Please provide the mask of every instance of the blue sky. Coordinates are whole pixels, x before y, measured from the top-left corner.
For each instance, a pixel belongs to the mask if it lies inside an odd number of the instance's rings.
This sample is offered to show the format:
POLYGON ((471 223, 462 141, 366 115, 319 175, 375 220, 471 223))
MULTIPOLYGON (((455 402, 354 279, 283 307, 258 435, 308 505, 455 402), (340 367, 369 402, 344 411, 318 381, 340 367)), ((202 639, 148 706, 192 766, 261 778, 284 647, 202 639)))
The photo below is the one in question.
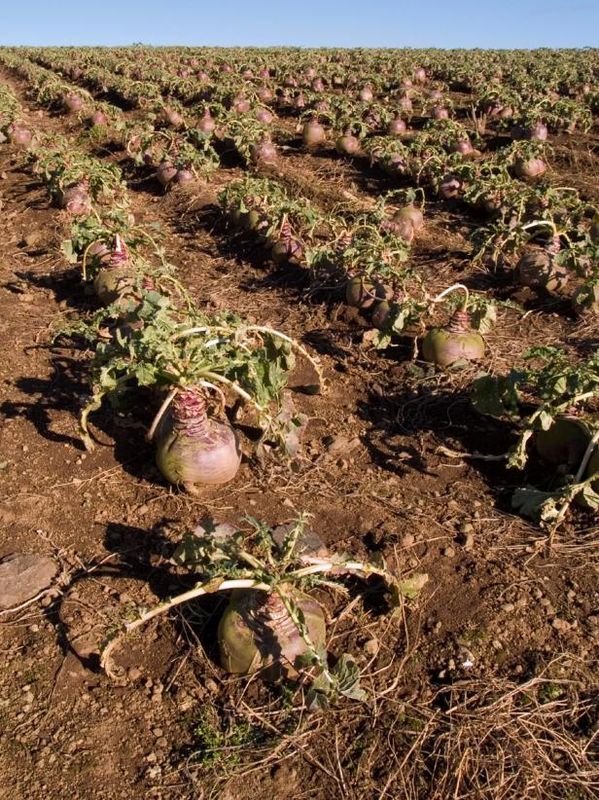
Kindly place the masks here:
POLYGON ((510 48, 599 46, 599 0, 494 0, 490 2, 470 0, 333 0, 266 1, 256 0, 162 0, 101 0, 97 3, 86 0, 7 0, 0 16, 0 44, 5 45, 125 45, 130 43, 197 45, 265 45, 396 47, 453 47, 510 48))

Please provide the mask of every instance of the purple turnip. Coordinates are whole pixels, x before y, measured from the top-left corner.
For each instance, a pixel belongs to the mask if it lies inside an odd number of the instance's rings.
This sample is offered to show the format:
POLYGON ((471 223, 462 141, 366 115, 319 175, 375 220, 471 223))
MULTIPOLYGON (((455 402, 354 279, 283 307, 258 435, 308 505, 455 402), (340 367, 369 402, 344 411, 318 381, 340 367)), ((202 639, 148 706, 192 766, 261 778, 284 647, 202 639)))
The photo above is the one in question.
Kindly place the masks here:
POLYGON ((22 123, 13 123, 7 127, 7 136, 10 143, 27 148, 31 143, 33 138, 32 132, 22 123))
POLYGON ((440 106, 436 106, 433 110, 432 115, 435 120, 440 120, 449 119, 449 111, 446 107, 440 106))
POLYGON ((177 170, 174 180, 177 184, 189 184, 195 181, 196 177, 194 173, 191 169, 185 167, 177 170))
POLYGON ((251 104, 244 95, 239 94, 233 98, 231 109, 238 114, 244 114, 249 112, 251 108, 251 104))
POLYGON ((463 155, 471 155, 475 153, 475 150, 472 144, 468 138, 463 138, 456 141, 451 145, 450 150, 453 152, 459 153, 463 155))
POLYGON ((258 122, 268 125, 273 122, 273 114, 266 108, 261 107, 257 109, 255 113, 255 117, 258 122))
POLYGON ((251 159, 254 164, 263 164, 261 165, 275 164, 278 159, 277 149, 271 140, 267 136, 263 136, 260 140, 251 147, 251 159))
POLYGON ((522 255, 516 266, 519 281, 522 285, 535 289, 542 288, 551 292, 559 292, 568 281, 569 276, 566 268, 556 263, 555 257, 556 253, 552 252, 552 248, 531 247, 528 251, 522 255))
POLYGON ((66 188, 59 191, 58 196, 59 206, 74 216, 79 216, 89 214, 92 209, 92 200, 89 194, 89 181, 86 179, 83 180, 66 188))
POLYGON ((178 170, 172 163, 163 160, 159 165, 156 171, 156 178, 163 187, 167 187, 174 179, 178 170))
POLYGON ((384 329, 389 319, 391 308, 389 301, 385 300, 381 300, 376 303, 372 311, 371 318, 371 322, 374 327, 380 330, 384 329))
POLYGON ((384 300, 388 299, 388 292, 382 284, 362 275, 358 275, 350 278, 346 283, 345 296, 347 305, 362 309, 370 308, 378 300, 384 300))
MULTIPOLYGON (((269 594, 254 590, 239 590, 233 592, 230 603, 223 614, 218 627, 218 637, 221 666, 228 672, 234 674, 249 674, 260 671, 267 680, 276 680, 284 677, 292 679, 298 677, 297 660, 308 652, 308 647, 279 594, 275 592, 269 594)), ((323 609, 317 601, 293 588, 281 585, 280 591, 285 592, 293 604, 302 614, 309 638, 318 651, 325 647, 326 637, 326 625, 323 609)))
POLYGON ((591 438, 591 433, 584 422, 573 417, 561 416, 556 418, 548 430, 539 430, 534 433, 534 443, 536 451, 543 460, 555 466, 561 466, 567 468, 569 472, 578 467, 586 450, 591 438))
POLYGON ((163 476, 172 484, 182 486, 191 493, 197 494, 196 485, 220 485, 233 479, 237 473, 242 459, 235 432, 229 425, 216 421, 208 416, 206 401, 198 389, 191 388, 179 391, 158 424, 155 435, 156 445, 156 463, 163 476))
POLYGON ((161 122, 175 129, 180 129, 184 127, 184 118, 177 110, 167 106, 165 106, 161 113, 159 118, 161 122))
POLYGON ((357 154, 360 150, 360 144, 359 139, 348 131, 344 134, 338 137, 335 144, 338 152, 343 155, 352 156, 357 154))
POLYGON ((126 296, 135 283, 135 271, 129 260, 128 249, 121 236, 117 234, 112 248, 108 249, 104 243, 100 242, 95 243, 88 249, 88 256, 98 260, 101 266, 94 278, 93 284, 94 290, 100 302, 104 305, 109 305, 126 296))
POLYGON ((108 123, 108 118, 104 112, 100 110, 96 110, 90 118, 90 123, 92 127, 97 127, 106 126, 108 123))
POLYGON ((528 131, 528 138, 532 140, 545 141, 548 137, 548 131, 547 126, 543 123, 539 121, 534 124, 528 131))
POLYGON ((470 328, 470 314, 465 310, 458 310, 453 315, 447 326, 430 330, 423 339, 422 346, 423 357, 427 361, 442 367, 446 367, 460 361, 475 361, 484 358, 485 344, 482 335, 470 328))
POLYGON ((205 134, 211 134, 214 130, 216 126, 216 122, 212 116, 209 108, 206 108, 201 118, 197 121, 196 126, 197 130, 205 134))
POLYGON ((518 157, 514 164, 514 172, 519 178, 526 179, 533 179, 539 177, 545 173, 547 169, 547 166, 541 158, 537 157, 528 158, 524 157, 518 157))
POLYGON ((390 121, 387 131, 389 135, 393 136, 397 136, 401 135, 406 132, 407 126, 404 120, 400 116, 396 116, 395 118, 390 121))
POLYGON ((462 181, 457 176, 449 174, 444 177, 440 183, 438 193, 445 199, 452 199, 459 196, 462 186, 462 181))
POLYGON ((76 113, 80 112, 83 108, 84 104, 83 98, 78 94, 74 92, 69 92, 63 96, 63 105, 65 110, 70 113, 76 113))
POLYGON ((411 113, 413 109, 413 105, 411 99, 406 95, 404 95, 399 98, 398 103, 400 109, 405 112, 411 113))
POLYGON ((302 138, 303 142, 306 147, 316 147, 323 144, 326 140, 326 132, 323 126, 315 119, 309 119, 304 125, 302 129, 302 138))
POLYGON ((258 99, 263 103, 267 104, 271 102, 274 97, 274 93, 268 86, 263 86, 258 89, 257 94, 258 99))

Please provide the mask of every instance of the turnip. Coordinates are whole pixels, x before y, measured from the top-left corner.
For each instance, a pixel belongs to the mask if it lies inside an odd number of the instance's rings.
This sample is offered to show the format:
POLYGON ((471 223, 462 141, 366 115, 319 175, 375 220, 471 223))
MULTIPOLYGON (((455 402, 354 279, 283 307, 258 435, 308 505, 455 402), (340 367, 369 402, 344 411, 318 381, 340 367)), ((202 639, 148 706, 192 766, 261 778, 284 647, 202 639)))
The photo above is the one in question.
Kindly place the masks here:
POLYGON ((384 329, 389 319, 391 311, 391 303, 387 300, 379 300, 375 305, 372 311, 371 318, 371 322, 374 327, 380 330, 384 329))
POLYGON ((426 82, 427 78, 426 69, 419 67, 414 70, 414 78, 417 82, 422 84, 426 82))
POLYGON ((317 119, 313 118, 305 123, 302 129, 302 138, 303 142, 306 147, 316 147, 322 144, 326 141, 326 132, 323 126, 319 123, 317 119))
POLYGON ((229 425, 215 420, 208 416, 206 399, 198 388, 191 387, 177 392, 157 425, 154 437, 156 442, 156 463, 163 476, 172 484, 182 486, 190 493, 197 494, 196 485, 219 485, 232 480, 237 473, 241 460, 241 454, 235 432, 229 425))
POLYGON ((90 118, 90 123, 92 127, 96 127, 105 126, 108 124, 108 119, 105 113, 99 109, 94 112, 90 118))
POLYGON ((528 179, 533 179, 539 177, 545 173, 547 169, 547 166, 541 158, 537 157, 528 158, 524 157, 518 157, 514 164, 514 172, 519 178, 528 179))
POLYGON ((385 287, 380 283, 362 275, 352 276, 347 282, 345 292, 346 303, 350 306, 362 309, 370 308, 377 300, 383 300, 388 299, 385 287))
POLYGON ((274 98, 274 93, 270 88, 266 86, 261 86, 257 92, 257 96, 260 101, 261 102, 266 104, 271 102, 274 98))
MULTIPOLYGON (((311 709, 323 709, 341 697, 365 701, 366 695, 359 687, 360 671, 354 659, 348 653, 342 654, 331 666, 326 648, 326 618, 320 603, 306 592, 309 577, 330 576, 320 582, 332 588, 342 587, 341 578, 350 576, 375 577, 385 586, 391 607, 404 607, 404 598, 414 598, 428 581, 427 574, 416 574, 402 580, 385 567, 328 551, 317 535, 305 530, 306 515, 301 514, 295 522, 272 529, 257 520, 249 520, 254 534, 208 519, 202 521, 193 534, 186 534, 173 556, 175 563, 200 577, 193 587, 142 613, 138 618, 126 624, 124 632, 132 632, 159 615, 181 605, 210 594, 231 592, 230 602, 220 621, 217 634, 221 664, 226 671, 238 675, 260 674, 268 680, 302 681, 302 701, 311 709)), ((109 676, 116 677, 111 667, 111 653, 119 640, 116 636, 103 651, 101 665, 109 676)))
MULTIPOLYGON (((299 675, 296 667, 297 659, 306 654, 310 649, 284 604, 280 594, 249 590, 238 590, 233 592, 231 600, 219 623, 218 636, 221 666, 229 673, 246 675, 261 671, 264 678, 271 680, 282 678, 295 678, 299 675)), ((326 640, 326 624, 323 609, 317 601, 296 589, 283 585, 279 588, 302 614, 310 641, 320 650, 324 648, 326 640)))
POLYGON ((432 115, 434 119, 439 120, 449 119, 449 111, 446 107, 442 106, 435 106, 433 110, 432 115))
POLYGON ((177 184, 188 184, 193 182, 197 179, 194 173, 190 168, 184 167, 177 170, 174 180, 177 184))
POLYGON ((162 123, 167 125, 177 130, 183 128, 185 124, 183 116, 175 109, 169 106, 165 106, 160 114, 159 119, 162 123))
POLYGON ((472 144, 468 138, 462 138, 457 140, 451 145, 450 150, 453 152, 459 153, 463 155, 471 155, 475 153, 475 149, 472 144))
POLYGON ((167 161, 162 161, 159 165, 156 171, 156 178, 162 186, 166 188, 175 178, 178 170, 173 164, 167 161))
POLYGON ((528 138, 532 140, 545 141, 548 137, 548 131, 547 126, 543 123, 539 121, 534 124, 528 131, 528 138))
POLYGON ((543 460, 555 466, 565 467, 570 472, 580 464, 591 438, 591 433, 587 425, 582 421, 573 417, 561 416, 555 419, 548 430, 541 430, 535 431, 534 438, 535 449, 543 460))
POLYGON ((83 98, 78 94, 74 92, 69 92, 63 96, 63 105, 66 111, 70 113, 76 113, 80 112, 83 108, 84 104, 83 98))
POLYGON ((117 233, 112 248, 108 249, 104 243, 98 242, 91 245, 85 256, 97 259, 101 265, 93 280, 94 290, 100 302, 104 305, 108 305, 122 298, 135 283, 135 271, 129 260, 128 249, 121 236, 117 233))
POLYGON ((471 329, 470 324, 470 314, 464 309, 455 312, 447 325, 443 328, 434 328, 427 333, 422 342, 422 350, 424 359, 441 367, 446 367, 461 361, 475 361, 484 358, 485 346, 484 340, 480 333, 471 329))
POLYGON ((32 132, 22 123, 15 122, 9 125, 7 129, 7 136, 10 143, 27 148, 31 143, 33 138, 32 132))
POLYGON ((79 182, 58 191, 58 200, 60 207, 75 216, 79 216, 90 213, 92 209, 92 200, 89 194, 89 182, 86 178, 79 182))
POLYGON ((278 239, 275 240, 271 248, 271 254, 274 260, 280 264, 300 259, 303 253, 303 249, 300 242, 293 236, 293 232, 289 222, 286 218, 281 225, 278 239))
POLYGON ((255 117, 257 121, 263 124, 268 124, 272 123, 273 119, 273 114, 266 108, 261 107, 257 109, 255 113, 255 117))
POLYGON ((400 116, 396 116, 389 123, 387 131, 389 135, 394 136, 402 135, 406 131, 407 127, 406 123, 400 116))
POLYGON ((399 98, 398 103, 400 109, 405 112, 411 113, 413 109, 413 105, 411 99, 406 95, 404 95, 399 98))
POLYGON ((202 116, 196 123, 196 128, 201 132, 207 134, 211 134, 215 130, 216 124, 214 119, 211 114, 210 109, 206 107, 202 116))
POLYGON ((555 254, 550 248, 532 247, 519 258, 516 268, 519 281, 522 285, 536 289, 542 288, 552 292, 560 291, 568 281, 569 276, 566 268, 556 263, 555 254))
POLYGON ((251 104, 244 95, 239 94, 234 97, 231 108, 235 113, 240 114, 244 114, 249 112, 251 108, 251 104))
POLYGON ((462 290, 464 294, 464 300, 454 313, 446 326, 429 330, 422 342, 422 350, 424 359, 441 367, 451 366, 457 362, 481 360, 485 352, 485 343, 481 334, 471 328, 470 323, 470 315, 467 309, 469 298, 469 292, 466 286, 458 283, 447 288, 434 298, 431 302, 436 303, 455 290, 462 290))
POLYGON ((459 177, 450 174, 443 177, 439 186, 439 194, 445 199, 452 199, 459 196, 462 186, 462 182, 459 177))
POLYGON ((351 156, 356 155, 360 150, 360 144, 359 140, 356 136, 352 135, 350 131, 346 131, 343 135, 339 136, 336 141, 336 149, 341 154, 351 156))
POLYGON ((278 159, 278 154, 275 146, 268 136, 264 135, 258 142, 251 146, 250 150, 252 163, 267 165, 276 163, 278 159))

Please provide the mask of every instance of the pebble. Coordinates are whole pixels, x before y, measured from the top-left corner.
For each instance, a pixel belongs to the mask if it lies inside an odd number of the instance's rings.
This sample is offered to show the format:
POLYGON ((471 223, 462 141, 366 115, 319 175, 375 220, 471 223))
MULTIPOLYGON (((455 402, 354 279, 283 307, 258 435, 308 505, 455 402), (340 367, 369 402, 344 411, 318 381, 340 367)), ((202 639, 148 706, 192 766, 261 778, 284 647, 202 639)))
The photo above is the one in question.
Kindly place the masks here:
POLYGON ((364 650, 368 655, 375 656, 378 652, 380 648, 380 644, 377 638, 373 638, 369 640, 364 644, 364 650))
POLYGON ((571 623, 567 622, 567 621, 557 617, 551 622, 553 628, 559 632, 564 632, 568 631, 572 627, 571 623))
POLYGON ((16 553, 5 557, 0 562, 0 609, 7 609, 25 602, 47 588, 58 571, 57 565, 51 558, 34 554, 22 554, 16 553))
POLYGON ((464 550, 469 551, 473 550, 475 542, 473 533, 467 533, 461 535, 459 539, 459 543, 460 543, 464 550))
POLYGON ((513 612, 515 609, 515 605, 512 603, 506 603, 501 606, 502 611, 509 613, 513 612))
POLYGON ((415 536, 410 533, 406 533, 401 539, 401 543, 402 547, 407 548, 411 547, 415 541, 415 536))
POLYGON ((450 546, 446 547, 442 550, 442 555, 447 558, 454 558, 456 554, 456 552, 454 548, 450 546))

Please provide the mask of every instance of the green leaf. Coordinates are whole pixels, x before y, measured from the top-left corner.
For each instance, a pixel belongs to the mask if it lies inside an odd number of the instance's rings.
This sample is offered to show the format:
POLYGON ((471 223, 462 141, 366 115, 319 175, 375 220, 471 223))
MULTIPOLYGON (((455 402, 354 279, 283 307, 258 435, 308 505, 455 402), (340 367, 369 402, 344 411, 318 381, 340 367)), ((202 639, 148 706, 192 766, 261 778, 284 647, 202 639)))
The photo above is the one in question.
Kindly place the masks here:
POLYGON ((557 506, 555 493, 547 492, 539 490, 533 487, 528 486, 516 489, 512 497, 512 507, 521 514, 536 521, 551 522, 557 518, 559 512, 557 506))

